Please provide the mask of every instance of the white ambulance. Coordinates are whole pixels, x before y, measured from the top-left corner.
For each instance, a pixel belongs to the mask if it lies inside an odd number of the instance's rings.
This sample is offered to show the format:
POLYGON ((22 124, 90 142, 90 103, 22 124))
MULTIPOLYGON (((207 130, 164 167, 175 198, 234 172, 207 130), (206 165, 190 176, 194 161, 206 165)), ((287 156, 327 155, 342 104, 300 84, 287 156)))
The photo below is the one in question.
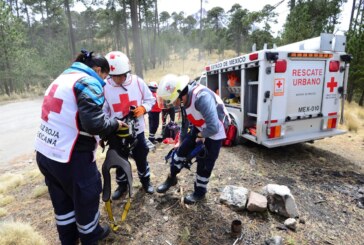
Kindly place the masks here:
POLYGON ((346 39, 344 35, 323 34, 319 37, 272 49, 264 49, 206 66, 207 86, 222 98, 230 114, 237 131, 234 142, 239 143, 249 140, 270 148, 315 140, 342 134, 346 131, 337 129, 339 115, 342 120, 349 68, 351 56, 345 53, 346 39))

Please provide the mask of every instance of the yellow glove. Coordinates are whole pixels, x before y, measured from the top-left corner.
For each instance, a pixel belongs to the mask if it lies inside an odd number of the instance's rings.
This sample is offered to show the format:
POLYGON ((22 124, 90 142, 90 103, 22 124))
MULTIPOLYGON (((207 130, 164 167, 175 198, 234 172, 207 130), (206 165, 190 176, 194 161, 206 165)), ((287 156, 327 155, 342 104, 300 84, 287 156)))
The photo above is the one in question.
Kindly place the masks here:
POLYGON ((146 113, 146 109, 142 106, 138 106, 137 108, 133 110, 134 116, 135 117, 139 117, 145 114, 146 113))

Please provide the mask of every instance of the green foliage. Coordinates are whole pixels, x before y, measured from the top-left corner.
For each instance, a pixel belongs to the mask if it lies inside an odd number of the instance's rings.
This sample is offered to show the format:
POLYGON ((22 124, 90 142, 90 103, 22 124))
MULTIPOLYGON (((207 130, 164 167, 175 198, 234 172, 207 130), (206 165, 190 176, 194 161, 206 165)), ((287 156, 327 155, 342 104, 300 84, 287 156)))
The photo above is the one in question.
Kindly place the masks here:
MULTIPOLYGON (((280 46, 289 43, 317 36, 322 32, 333 32, 337 24, 341 6, 345 0, 311 0, 289 1, 291 8, 282 35, 275 38, 272 35, 271 25, 277 21, 276 6, 266 5, 260 11, 250 12, 238 4, 234 4, 229 11, 225 12, 221 6, 217 6, 211 9, 202 17, 193 15, 185 16, 184 12, 178 11, 171 13, 165 11, 158 13, 155 8, 157 1, 153 0, 139 0, 138 5, 138 18, 140 29, 140 37, 142 44, 142 60, 144 69, 148 69, 157 63, 167 63, 171 54, 176 54, 184 58, 190 48, 197 48, 211 52, 215 49, 222 57, 226 49, 232 49, 239 55, 250 51, 253 44, 257 44, 257 49, 261 49, 266 42, 271 49, 273 42, 280 46)), ((7 94, 22 93, 30 88, 38 87, 45 87, 66 68, 72 63, 73 57, 71 49, 68 21, 64 11, 65 0, 43 1, 25 0, 19 2, 19 16, 14 4, 10 7, 7 1, 0 1, 0 79, 0 95, 7 94)), ((82 1, 87 9, 82 12, 71 12, 76 52, 83 48, 105 54, 113 49, 127 52, 131 61, 135 65, 135 56, 136 52, 131 29, 130 10, 130 1, 126 0, 112 1, 82 1)), ((364 10, 357 8, 356 19, 352 29, 348 34, 348 50, 354 58, 351 64, 349 88, 354 99, 360 98, 364 89, 363 74, 364 69, 363 50, 364 44, 362 16, 364 10)), ((71 7, 74 1, 70 1, 71 7)))
POLYGON ((332 33, 334 29, 336 24, 338 24, 337 20, 340 13, 340 9, 342 5, 345 0, 304 0, 298 2, 288 16, 287 21, 284 26, 284 31, 282 36, 284 44, 295 42, 314 37, 319 36, 323 32, 327 32, 332 33))

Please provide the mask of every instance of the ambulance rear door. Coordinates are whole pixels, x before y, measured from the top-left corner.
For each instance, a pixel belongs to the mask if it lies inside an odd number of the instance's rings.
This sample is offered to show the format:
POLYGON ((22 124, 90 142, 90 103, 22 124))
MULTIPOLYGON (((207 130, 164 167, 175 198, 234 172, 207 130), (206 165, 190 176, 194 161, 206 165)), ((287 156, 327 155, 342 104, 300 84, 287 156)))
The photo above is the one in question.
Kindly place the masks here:
MULTIPOLYGON (((286 79, 287 98, 286 121, 316 117, 321 114, 322 106, 323 92, 325 81, 325 68, 326 60, 291 60, 287 68, 288 79, 286 79)), ((275 85, 279 87, 279 84, 275 85)))

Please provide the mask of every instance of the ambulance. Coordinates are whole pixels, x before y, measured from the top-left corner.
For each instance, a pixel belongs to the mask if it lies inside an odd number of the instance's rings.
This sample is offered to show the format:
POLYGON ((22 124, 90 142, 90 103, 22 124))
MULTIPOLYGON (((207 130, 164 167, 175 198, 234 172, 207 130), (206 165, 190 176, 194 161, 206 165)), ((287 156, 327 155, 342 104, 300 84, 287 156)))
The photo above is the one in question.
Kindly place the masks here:
POLYGON ((338 129, 338 122, 343 122, 344 103, 348 79, 349 67, 351 56, 345 52, 346 36, 323 33, 318 37, 279 47, 267 48, 237 57, 225 60, 206 66, 206 86, 219 95, 223 100, 231 117, 236 130, 232 140, 235 144, 250 141, 272 148, 303 142, 308 142, 345 133, 345 131, 338 129))

